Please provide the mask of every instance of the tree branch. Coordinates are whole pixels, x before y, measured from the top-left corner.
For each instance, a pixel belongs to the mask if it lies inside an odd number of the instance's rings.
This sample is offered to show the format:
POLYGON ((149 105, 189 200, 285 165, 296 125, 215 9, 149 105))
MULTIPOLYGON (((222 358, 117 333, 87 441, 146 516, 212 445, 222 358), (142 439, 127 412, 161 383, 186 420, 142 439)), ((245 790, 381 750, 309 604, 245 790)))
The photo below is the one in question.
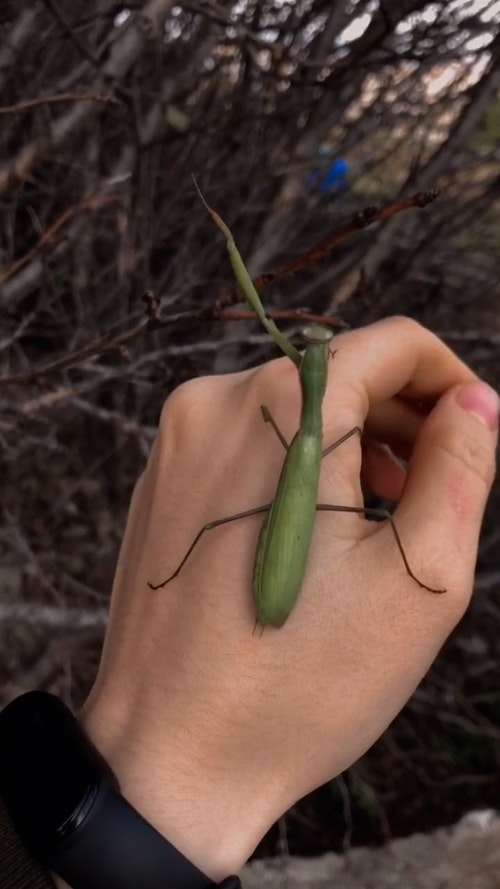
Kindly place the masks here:
POLYGON ((20 114, 44 104, 57 104, 63 102, 86 101, 92 101, 116 105, 124 105, 123 101, 114 96, 108 92, 99 93, 85 92, 68 92, 57 95, 51 95, 39 97, 22 101, 16 104, 8 106, 0 106, 0 115, 20 114))
MULTIPOLYGON (((105 332, 94 341, 68 355, 28 372, 0 378, 0 386, 16 385, 45 379, 50 374, 72 367, 98 355, 114 351, 122 352, 126 347, 150 331, 186 322, 203 322, 220 319, 227 320, 242 320, 253 316, 250 311, 228 312, 228 308, 244 300, 236 287, 209 306, 169 315, 162 318, 160 314, 161 298, 149 292, 144 295, 148 320, 143 320, 118 336, 114 336, 110 331, 105 332)), ((411 197, 397 201, 383 207, 369 207, 355 214, 352 219, 320 243, 295 260, 278 267, 273 271, 258 276, 252 281, 258 289, 319 263, 337 246, 364 228, 392 217, 408 209, 425 207, 438 197, 439 192, 434 190, 427 192, 419 192, 411 197)), ((301 310, 279 310, 266 312, 272 318, 286 318, 320 322, 335 327, 345 327, 345 323, 334 317, 324 317, 310 314, 301 310)), ((27 254, 16 262, 24 262, 49 239, 62 224, 63 218, 77 211, 73 207, 50 229, 43 235, 41 241, 27 254)), ((118 200, 111 195, 109 200, 118 200)))

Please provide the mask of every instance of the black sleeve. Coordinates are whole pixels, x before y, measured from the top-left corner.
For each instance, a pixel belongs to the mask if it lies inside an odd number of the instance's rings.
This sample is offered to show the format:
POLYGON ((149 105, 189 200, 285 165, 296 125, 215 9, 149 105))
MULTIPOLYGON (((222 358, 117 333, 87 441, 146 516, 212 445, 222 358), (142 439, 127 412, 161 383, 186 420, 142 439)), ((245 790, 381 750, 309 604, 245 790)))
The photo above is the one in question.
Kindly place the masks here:
POLYGON ((11 823, 10 819, 0 798, 0 889, 55 889, 55 885, 45 871, 32 858, 21 842, 11 823))

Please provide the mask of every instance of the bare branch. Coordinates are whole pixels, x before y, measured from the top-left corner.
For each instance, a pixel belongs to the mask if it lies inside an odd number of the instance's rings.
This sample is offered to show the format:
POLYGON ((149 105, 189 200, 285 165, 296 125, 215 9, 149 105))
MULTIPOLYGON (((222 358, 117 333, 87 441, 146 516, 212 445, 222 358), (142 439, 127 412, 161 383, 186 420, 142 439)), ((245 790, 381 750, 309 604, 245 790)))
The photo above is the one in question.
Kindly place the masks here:
MULTIPOLYGON (((44 379, 52 373, 74 366, 95 356, 113 351, 121 351, 148 331, 190 321, 206 321, 225 317, 226 320, 238 320, 252 317, 250 312, 230 313, 224 316, 224 309, 243 300, 238 289, 233 289, 211 306, 161 317, 158 310, 162 299, 147 293, 144 297, 149 320, 140 322, 118 336, 112 336, 110 332, 104 333, 92 343, 40 368, 24 373, 0 378, 0 386, 16 385, 32 381, 38 378, 44 379)), ((284 264, 273 271, 257 276, 253 282, 258 289, 291 275, 299 270, 323 261, 333 248, 368 226, 392 217, 400 212, 413 208, 426 206, 437 198, 439 193, 435 191, 419 192, 411 197, 394 202, 382 208, 370 207, 355 214, 349 223, 343 226, 323 241, 292 262, 284 264)), ((79 208, 73 208, 65 213, 42 237, 38 245, 24 257, 12 264, 0 278, 0 284, 18 268, 27 261, 33 253, 46 243, 50 243, 62 224, 78 210, 89 207, 89 202, 96 201, 92 206, 99 206, 103 196, 94 196, 81 204, 79 208)), ((314 314, 291 311, 278 311, 276 315, 272 310, 267 313, 269 317, 287 318, 315 321, 320 317, 314 314)), ((344 327, 344 323, 333 317, 326 316, 320 320, 332 326, 344 327)), ((110 196, 108 200, 118 200, 110 196)))
POLYGON ((88 197, 81 201, 76 205, 67 209, 59 217, 41 236, 37 244, 26 253, 8 265, 0 274, 0 288, 11 277, 21 269, 41 250, 47 247, 54 246, 57 242, 60 232, 76 215, 86 210, 96 210, 104 205, 119 202, 119 197, 115 195, 102 195, 96 194, 88 197))
POLYGON ((114 96, 110 93, 72 92, 39 97, 27 100, 8 106, 0 106, 0 115, 20 114, 44 104, 58 104, 63 102, 86 101, 91 101, 100 102, 106 104, 123 105, 123 101, 114 96))

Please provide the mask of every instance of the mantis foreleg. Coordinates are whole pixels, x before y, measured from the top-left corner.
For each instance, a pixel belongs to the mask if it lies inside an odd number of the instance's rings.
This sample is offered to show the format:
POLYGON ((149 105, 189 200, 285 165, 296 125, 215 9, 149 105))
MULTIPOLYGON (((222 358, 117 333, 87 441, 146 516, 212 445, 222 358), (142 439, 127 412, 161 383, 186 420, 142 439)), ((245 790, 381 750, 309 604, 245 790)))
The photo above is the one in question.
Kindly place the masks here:
MULTIPOLYGON (((286 450, 288 451, 289 446, 287 441, 266 405, 261 405, 261 410, 264 421, 270 423, 280 441, 286 450)), ((361 439, 362 432, 361 427, 355 426, 349 431, 321 452, 321 459, 327 455, 355 434, 359 434, 361 439)))

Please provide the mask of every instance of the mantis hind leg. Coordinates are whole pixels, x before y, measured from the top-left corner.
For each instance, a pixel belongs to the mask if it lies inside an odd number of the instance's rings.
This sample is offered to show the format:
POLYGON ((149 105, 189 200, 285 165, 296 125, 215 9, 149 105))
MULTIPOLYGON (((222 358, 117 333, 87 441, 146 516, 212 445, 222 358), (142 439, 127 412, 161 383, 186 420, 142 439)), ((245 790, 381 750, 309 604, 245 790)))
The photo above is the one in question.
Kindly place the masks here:
POLYGON ((440 588, 441 589, 432 588, 420 580, 413 572, 408 562, 394 518, 388 510, 380 508, 356 507, 316 504, 316 510, 343 512, 362 514, 366 516, 375 516, 388 520, 401 556, 407 573, 420 587, 436 594, 446 593, 446 589, 440 588))
POLYGON ((243 518, 263 513, 269 510, 271 504, 267 504, 262 506, 248 510, 223 518, 205 524, 196 535, 181 561, 173 573, 165 580, 158 584, 154 585, 148 581, 149 589, 156 590, 165 586, 177 576, 205 532, 220 526, 237 520, 243 518))

